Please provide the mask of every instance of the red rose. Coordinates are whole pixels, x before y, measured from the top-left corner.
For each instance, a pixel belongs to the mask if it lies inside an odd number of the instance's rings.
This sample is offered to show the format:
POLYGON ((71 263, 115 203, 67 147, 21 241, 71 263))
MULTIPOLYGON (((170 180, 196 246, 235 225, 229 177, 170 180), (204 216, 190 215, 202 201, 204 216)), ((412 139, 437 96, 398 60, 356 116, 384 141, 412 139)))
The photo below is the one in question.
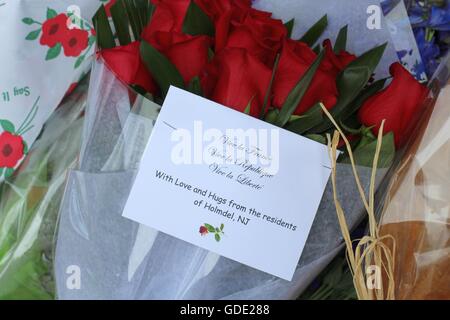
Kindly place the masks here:
POLYGON ((140 57, 140 41, 136 41, 124 46, 118 46, 114 48, 101 50, 100 53, 108 67, 117 75, 117 77, 126 83, 132 85, 137 85, 143 88, 148 92, 155 94, 157 91, 155 83, 140 57))
POLYGON ((351 54, 346 51, 342 51, 337 54, 334 53, 332 45, 330 40, 326 39, 323 44, 325 51, 325 56, 320 68, 324 71, 328 71, 333 73, 336 77, 340 72, 346 68, 348 64, 355 60, 357 58, 355 55, 351 54))
POLYGON ((274 63, 277 54, 281 48, 282 40, 287 36, 287 31, 281 20, 277 20, 270 17, 270 13, 260 11, 252 9, 251 8, 242 22, 232 22, 225 46, 235 48, 243 48, 252 54, 258 57, 259 60, 271 68, 274 63))
POLYGON ((231 20, 236 21, 241 21, 245 16, 249 10, 255 10, 251 8, 251 0, 217 0, 213 1, 207 0, 195 0, 195 3, 215 22, 221 19, 224 14, 230 13, 231 20))
POLYGON ((268 88, 272 72, 272 70, 262 63, 256 58, 243 49, 233 48, 226 48, 216 55, 212 62, 208 65, 205 72, 202 77, 202 86, 207 97, 217 102, 241 112, 245 111, 247 106, 251 100, 250 114, 256 117, 260 115, 261 110, 266 92, 268 88))
POLYGON ((202 235, 200 236, 204 236, 208 234, 208 230, 205 226, 201 226, 199 230, 199 233, 202 235))
POLYGON ((192 36, 180 33, 168 32, 155 32, 149 35, 147 34, 148 30, 143 32, 141 37, 152 45, 172 62, 181 74, 185 82, 188 83, 194 77, 199 75, 208 62, 208 50, 211 45, 211 39, 206 36, 192 36))
POLYGON ((377 136, 382 120, 385 120, 384 133, 393 132, 395 140, 396 147, 399 148, 406 142, 422 112, 422 104, 428 92, 427 87, 421 84, 398 62, 391 65, 390 70, 393 79, 389 86, 375 95, 367 99, 359 111, 359 119, 362 124, 368 127, 374 126, 373 131, 377 136))
POLYGON ((68 31, 67 24, 68 18, 66 14, 60 14, 44 22, 42 26, 42 34, 40 40, 40 45, 46 45, 52 48, 58 43, 62 41, 66 36, 68 31))
POLYGON ((226 44, 229 32, 231 22, 242 22, 245 17, 251 8, 251 0, 218 0, 214 1, 206 0, 195 0, 196 4, 211 18, 215 25, 216 32, 215 37, 215 44, 216 52, 224 48, 226 44))
POLYGON ((0 134, 0 168, 14 168, 22 157, 23 157, 24 145, 22 137, 11 133, 6 131, 0 134))
POLYGON ((78 57, 81 53, 81 52, 87 48, 89 35, 87 31, 76 28, 69 30, 67 35, 62 41, 62 45, 64 50, 64 54, 69 57, 78 57))
MULTIPOLYGON (((182 30, 183 22, 189 6, 191 0, 155 0, 151 1, 156 5, 156 8, 149 25, 145 28, 150 30, 153 32, 160 31, 164 31, 168 32, 170 31, 181 32, 182 30)), ((147 35, 150 33, 147 29, 147 35)))
MULTIPOLYGON (((277 71, 274 79, 273 88, 273 107, 281 108, 289 94, 317 57, 317 55, 304 43, 288 39, 286 39, 284 44, 277 71)), ((320 65, 308 89, 294 112, 295 115, 300 115, 304 113, 317 103, 322 102, 328 110, 336 104, 338 93, 335 80, 336 74, 327 69, 329 66, 320 65)))

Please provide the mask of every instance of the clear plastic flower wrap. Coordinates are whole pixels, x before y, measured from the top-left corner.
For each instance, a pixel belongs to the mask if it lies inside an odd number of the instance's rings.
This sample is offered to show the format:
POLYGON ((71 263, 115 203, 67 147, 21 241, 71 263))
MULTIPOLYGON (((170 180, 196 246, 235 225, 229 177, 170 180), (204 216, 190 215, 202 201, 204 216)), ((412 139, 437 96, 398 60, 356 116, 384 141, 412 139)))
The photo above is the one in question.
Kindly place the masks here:
MULTIPOLYGON (((160 107, 144 97, 133 92, 112 73, 101 59, 96 59, 92 72, 81 152, 77 168, 69 173, 65 192, 60 211, 60 220, 55 261, 56 280, 58 297, 62 299, 295 299, 342 248, 342 239, 335 211, 331 183, 327 186, 305 247, 292 281, 283 280, 200 248, 122 217, 122 211, 130 191, 139 162, 160 107)), ((349 185, 338 193, 343 200, 349 226, 353 227, 362 219, 364 212, 353 178, 351 166, 340 162, 338 177, 341 184, 349 185)), ((360 165, 358 169, 365 189, 369 186, 371 169, 360 165)), ((378 183, 385 177, 386 169, 379 169, 378 183)), ((149 196, 149 210, 153 201, 159 201, 149 196)))
POLYGON ((443 299, 448 300, 450 296, 450 276, 449 272, 450 264, 450 171, 450 84, 446 83, 449 79, 450 61, 449 55, 441 64, 431 85, 428 113, 423 119, 417 133, 417 137, 408 147, 393 175, 392 182, 387 190, 381 213, 380 226, 380 235, 391 235, 395 241, 395 249, 390 240, 389 244, 395 253, 394 276, 396 299, 443 299))
POLYGON ((4 181, 0 187, 0 299, 52 299, 56 296, 53 273, 54 237, 56 230, 59 206, 63 193, 67 168, 74 164, 79 153, 81 131, 83 127, 82 113, 86 104, 87 84, 87 78, 79 84, 72 94, 63 101, 46 123, 39 137, 33 145, 24 161, 14 175, 4 181))

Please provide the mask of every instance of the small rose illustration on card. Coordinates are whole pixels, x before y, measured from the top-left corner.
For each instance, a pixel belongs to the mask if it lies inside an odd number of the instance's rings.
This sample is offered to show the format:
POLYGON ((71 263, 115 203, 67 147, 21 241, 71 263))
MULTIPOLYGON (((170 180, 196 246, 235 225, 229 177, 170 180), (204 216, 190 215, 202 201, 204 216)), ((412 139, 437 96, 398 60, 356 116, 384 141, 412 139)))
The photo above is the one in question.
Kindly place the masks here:
POLYGON ((199 232, 201 236, 205 236, 209 234, 214 234, 214 237, 217 242, 221 242, 220 241, 224 234, 223 230, 224 228, 224 224, 222 223, 219 228, 217 228, 207 223, 203 224, 205 225, 200 226, 199 232))

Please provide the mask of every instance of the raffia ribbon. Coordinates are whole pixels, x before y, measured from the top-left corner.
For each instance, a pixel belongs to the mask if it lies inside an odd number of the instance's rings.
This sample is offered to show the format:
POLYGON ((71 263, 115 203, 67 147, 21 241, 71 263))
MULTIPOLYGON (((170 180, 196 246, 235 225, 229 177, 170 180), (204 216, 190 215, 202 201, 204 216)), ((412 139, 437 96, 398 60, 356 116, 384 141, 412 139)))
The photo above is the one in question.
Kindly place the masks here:
POLYGON ((353 278, 354 286, 359 300, 395 300, 394 289, 395 239, 390 235, 379 236, 379 227, 376 220, 374 207, 375 183, 377 167, 382 141, 384 125, 384 120, 382 123, 378 134, 376 150, 372 168, 369 193, 368 199, 367 199, 358 174, 350 144, 345 135, 323 104, 320 105, 327 116, 336 128, 333 135, 327 134, 329 156, 331 161, 333 194, 337 216, 346 247, 346 256, 353 278), (344 211, 339 201, 337 194, 336 168, 337 164, 337 149, 340 139, 342 137, 349 155, 353 172, 359 193, 369 217, 369 234, 360 239, 351 240, 349 229, 346 220, 344 211), (373 288, 369 281, 369 277, 374 276, 363 269, 369 266, 376 266, 381 273, 378 278, 378 287, 373 288), (386 243, 391 241, 392 251, 386 243), (353 242, 357 242, 356 247, 353 249, 353 242), (384 283, 381 279, 385 279, 384 283))

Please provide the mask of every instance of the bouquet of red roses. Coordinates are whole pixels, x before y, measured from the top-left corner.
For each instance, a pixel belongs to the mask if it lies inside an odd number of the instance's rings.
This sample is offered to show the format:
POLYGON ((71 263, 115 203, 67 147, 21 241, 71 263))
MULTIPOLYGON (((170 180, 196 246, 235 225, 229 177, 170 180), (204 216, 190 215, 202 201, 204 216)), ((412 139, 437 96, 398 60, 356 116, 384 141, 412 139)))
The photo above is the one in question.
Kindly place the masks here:
MULTIPOLYGON (((328 23, 326 14, 298 40, 290 37, 295 21, 283 22, 272 17, 271 13, 253 9, 249 0, 192 1, 188 0, 131 1, 118 0, 109 8, 112 25, 103 6, 94 18, 98 49, 92 74, 83 143, 78 166, 69 176, 62 205, 56 256, 56 278, 58 294, 61 298, 97 298, 130 299, 163 298, 186 299, 237 298, 293 298, 299 294, 341 248, 342 241, 335 212, 331 183, 327 185, 305 248, 291 283, 282 280, 121 217, 141 157, 161 105, 171 85, 188 91, 316 141, 326 144, 326 135, 334 130, 333 122, 322 111, 322 104, 343 129, 349 141, 364 186, 367 190, 381 122, 385 120, 379 164, 378 183, 382 179, 398 153, 408 140, 422 114, 422 103, 428 92, 401 64, 395 63, 389 68, 393 79, 380 79, 374 74, 387 44, 378 45, 359 56, 347 52, 347 25, 341 29, 334 44, 328 40, 317 43, 328 23), (84 270, 85 280, 77 291, 67 286, 67 268, 75 265, 84 270)), ((363 210, 353 179, 349 156, 343 148, 339 161, 338 180, 348 187, 340 192, 349 225, 353 226, 362 218, 363 210)))

